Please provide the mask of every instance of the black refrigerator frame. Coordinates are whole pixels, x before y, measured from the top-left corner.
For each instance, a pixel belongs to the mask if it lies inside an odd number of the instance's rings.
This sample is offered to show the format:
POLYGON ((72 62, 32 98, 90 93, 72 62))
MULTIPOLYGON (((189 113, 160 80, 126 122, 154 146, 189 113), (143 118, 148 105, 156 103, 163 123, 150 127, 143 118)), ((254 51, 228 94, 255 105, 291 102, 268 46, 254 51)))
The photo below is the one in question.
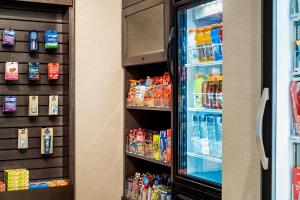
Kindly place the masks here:
POLYGON ((272 97, 273 93, 273 71, 275 64, 274 58, 276 58, 276 51, 273 49, 276 48, 276 43, 274 43, 274 34, 276 33, 274 27, 274 12, 274 0, 262 0, 261 9, 262 10, 261 17, 261 32, 262 30, 261 39, 262 37, 261 46, 262 51, 261 60, 262 73, 261 76, 261 92, 265 88, 269 88, 269 100, 266 105, 264 113, 263 122, 263 142, 265 150, 266 155, 269 159, 269 165, 268 170, 264 170, 261 166, 261 200, 272 200, 272 190, 273 178, 272 173, 275 166, 273 166, 273 160, 274 158, 272 154, 273 142, 273 112, 272 114, 273 101, 272 97))
POLYGON ((172 193, 173 199, 180 200, 221 200, 222 196, 222 186, 207 181, 194 178, 187 178, 179 175, 178 172, 178 130, 178 100, 177 95, 178 97, 178 46, 179 48, 178 40, 178 36, 177 15, 179 10, 184 10, 198 6, 204 3, 210 2, 213 0, 187 0, 175 1, 173 0, 172 8, 172 12, 174 32, 174 37, 170 37, 170 43, 171 50, 169 51, 171 60, 169 60, 170 73, 172 74, 173 82, 173 128, 172 126, 173 134, 173 154, 172 187, 172 193))

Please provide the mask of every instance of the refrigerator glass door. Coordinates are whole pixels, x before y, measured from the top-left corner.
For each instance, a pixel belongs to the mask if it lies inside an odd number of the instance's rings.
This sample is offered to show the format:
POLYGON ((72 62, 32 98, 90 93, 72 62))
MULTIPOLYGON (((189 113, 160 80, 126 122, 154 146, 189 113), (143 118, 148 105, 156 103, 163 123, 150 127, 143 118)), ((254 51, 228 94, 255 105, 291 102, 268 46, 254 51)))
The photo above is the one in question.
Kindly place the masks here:
POLYGON ((181 176, 198 181, 204 181, 218 185, 222 185, 222 78, 222 38, 223 34, 222 19, 222 0, 216 0, 214 1, 203 1, 201 5, 188 9, 179 10, 177 14, 178 40, 178 77, 178 136, 178 169, 177 173, 181 176))

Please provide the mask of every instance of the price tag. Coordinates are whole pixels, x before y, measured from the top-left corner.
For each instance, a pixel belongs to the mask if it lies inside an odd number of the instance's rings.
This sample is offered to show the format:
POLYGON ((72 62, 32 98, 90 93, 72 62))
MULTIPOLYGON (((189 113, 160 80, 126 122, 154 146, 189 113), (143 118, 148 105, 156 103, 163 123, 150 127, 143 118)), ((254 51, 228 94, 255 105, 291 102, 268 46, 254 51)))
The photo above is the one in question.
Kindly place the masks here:
POLYGON ((39 97, 37 96, 29 96, 29 102, 28 115, 31 116, 38 116, 38 108, 39 102, 38 104, 39 97))
POLYGON ((21 128, 23 129, 18 129, 18 149, 27 149, 28 147, 28 129, 26 128, 21 128))
POLYGON ((58 95, 50 95, 49 98, 49 109, 48 111, 49 115, 58 115, 58 97, 59 99, 58 95))
POLYGON ((53 128, 42 128, 41 131, 41 154, 44 155, 48 155, 53 153, 53 128))

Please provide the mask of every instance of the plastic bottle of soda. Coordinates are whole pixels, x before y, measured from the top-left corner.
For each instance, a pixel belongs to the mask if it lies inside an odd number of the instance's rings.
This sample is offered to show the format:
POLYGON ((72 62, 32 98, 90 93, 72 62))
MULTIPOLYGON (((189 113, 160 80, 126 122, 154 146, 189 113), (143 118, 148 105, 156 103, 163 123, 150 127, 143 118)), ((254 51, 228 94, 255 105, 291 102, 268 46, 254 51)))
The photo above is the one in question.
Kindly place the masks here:
POLYGON ((211 34, 213 50, 214 60, 217 61, 222 60, 222 46, 220 33, 220 29, 221 25, 219 24, 213 24, 212 27, 211 34))
POLYGON ((212 28, 211 26, 205 26, 204 29, 204 34, 203 34, 205 50, 206 61, 208 61, 209 62, 214 61, 213 49, 212 44, 211 32, 212 28))
POLYGON ((196 31, 195 39, 197 48, 198 56, 199 63, 200 62, 206 62, 207 60, 205 53, 204 38, 204 28, 200 27, 201 28, 197 28, 196 31))

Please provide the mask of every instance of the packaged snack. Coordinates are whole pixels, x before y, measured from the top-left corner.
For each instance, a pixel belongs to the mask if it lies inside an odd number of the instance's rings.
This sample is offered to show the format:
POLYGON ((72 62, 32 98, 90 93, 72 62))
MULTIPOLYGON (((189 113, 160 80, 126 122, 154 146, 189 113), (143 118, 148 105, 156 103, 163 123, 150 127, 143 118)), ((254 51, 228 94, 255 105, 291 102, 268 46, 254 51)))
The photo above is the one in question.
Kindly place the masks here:
POLYGON ((136 140, 137 154, 142 155, 144 155, 144 132, 140 127, 136 132, 136 140))
POLYGON ((21 128, 23 129, 18 129, 18 149, 27 149, 28 147, 28 129, 26 128, 21 128))
POLYGON ((14 96, 4 96, 3 99, 3 104, 2 111, 5 112, 15 112, 17 109, 16 101, 16 97, 14 96))
POLYGON ((166 157, 166 147, 167 143, 166 145, 167 141, 167 131, 165 130, 161 130, 160 133, 160 159, 161 161, 165 161, 166 157))
POLYGON ((36 53, 38 50, 39 43, 38 32, 34 30, 32 30, 28 32, 28 44, 29 52, 32 53, 36 53))
POLYGON ((154 83, 154 102, 155 106, 163 106, 163 81, 162 77, 155 77, 154 80, 155 80, 154 83))
POLYGON ((38 116, 39 112, 38 113, 39 97, 37 96, 29 96, 29 100, 28 113, 29 116, 38 116))
POLYGON ((146 131, 145 134, 145 150, 144 155, 147 157, 151 157, 152 159, 153 155, 153 135, 152 131, 146 131))
POLYGON ((5 170, 4 173, 4 178, 7 191, 13 191, 20 190, 24 190, 29 188, 29 171, 26 169, 12 169, 10 170, 5 170))
POLYGON ((160 133, 156 132, 153 132, 153 159, 158 160, 160 160, 160 133))
POLYGON ((132 130, 129 130, 128 137, 128 149, 130 153, 135 153, 137 152, 136 141, 136 135, 135 137, 136 131, 134 129, 130 129, 132 130))
POLYGON ((41 182, 30 182, 29 185, 29 189, 35 189, 48 188, 49 187, 47 182, 43 181, 41 182))
POLYGON ((167 107, 171 107, 172 103, 172 88, 171 79, 168 73, 167 72, 163 75, 162 79, 163 78, 163 106, 167 107))
POLYGON ((135 89, 136 85, 140 82, 139 81, 133 80, 129 80, 129 90, 128 95, 127 104, 133 106, 135 105, 135 89))
POLYGON ((40 79, 39 68, 40 70, 40 65, 39 63, 31 62, 29 63, 28 64, 28 72, 29 80, 38 80, 40 79))
POLYGON ((136 85, 135 90, 135 102, 136 106, 143 106, 144 104, 144 97, 146 85, 145 87, 145 81, 143 80, 144 81, 140 81, 140 83, 136 85))
POLYGON ((44 128, 42 129, 41 130, 41 154, 46 155, 52 154, 53 152, 53 128, 44 128))
POLYGON ((172 133, 171 129, 168 129, 167 132, 166 148, 166 152, 165 159, 166 162, 171 162, 172 154, 171 156, 172 142, 172 133))
POLYGON ((15 44, 15 38, 16 34, 14 29, 13 31, 10 27, 10 29, 4 29, 3 33, 2 44, 4 46, 11 46, 15 44))
POLYGON ((45 49, 57 49, 58 47, 58 32, 54 30, 47 30, 45 33, 45 49))
POLYGON ((58 105, 59 107, 58 102, 59 102, 58 99, 59 98, 58 95, 50 95, 49 98, 49 103, 48 114, 51 115, 58 115, 58 105))
POLYGON ((48 79, 51 80, 57 80, 59 77, 60 71, 60 67, 59 63, 49 63, 48 66, 48 79))
POLYGON ((150 107, 154 107, 154 94, 153 79, 148 76, 146 80, 146 86, 144 98, 144 105, 150 107))
POLYGON ((13 80, 18 80, 18 62, 6 62, 5 69, 5 80, 10 80, 15 81, 13 80))

